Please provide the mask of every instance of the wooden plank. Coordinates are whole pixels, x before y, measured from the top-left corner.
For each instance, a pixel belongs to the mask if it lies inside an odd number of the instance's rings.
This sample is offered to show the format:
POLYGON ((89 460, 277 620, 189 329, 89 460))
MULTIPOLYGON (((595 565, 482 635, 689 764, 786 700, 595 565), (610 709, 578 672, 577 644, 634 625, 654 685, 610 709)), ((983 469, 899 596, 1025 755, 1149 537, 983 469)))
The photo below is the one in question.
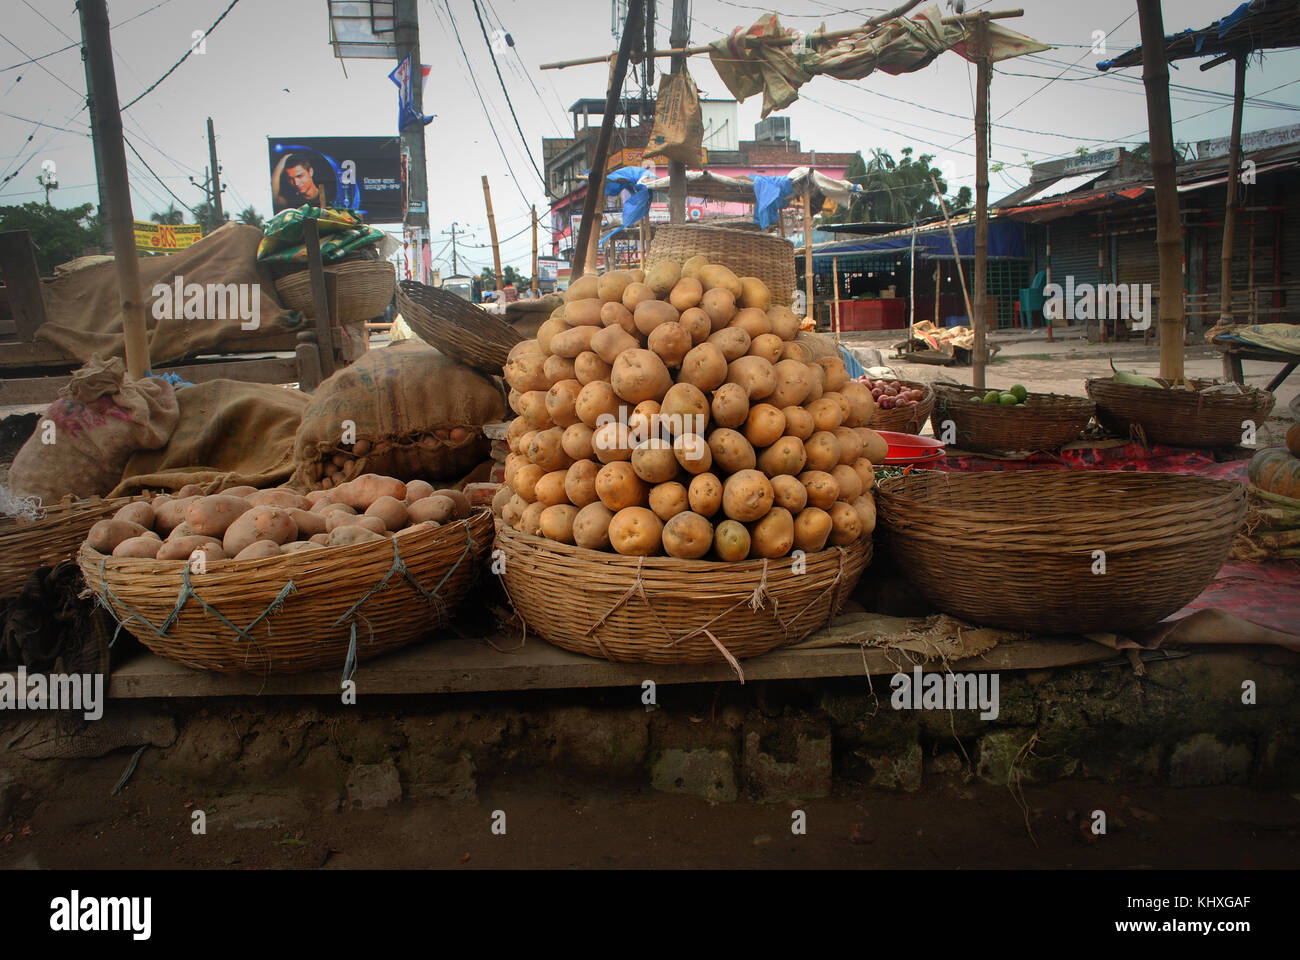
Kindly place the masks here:
MULTIPOLYGON (((296 358, 267 357, 192 364, 166 368, 168 372, 173 372, 190 382, 197 383, 220 379, 228 379, 252 383, 286 384, 300 381, 296 358)), ((9 406, 50 403, 57 398, 59 389, 70 381, 70 375, 26 378, 12 378, 0 379, 0 406, 9 406)))
POLYGON ((11 314, 19 339, 28 343, 34 339, 36 329, 47 321, 39 270, 35 258, 35 249, 27 230, 0 232, 0 278, 5 282, 11 314))
MULTIPOLYGON (((39 340, 32 342, 0 340, 0 371, 31 368, 46 368, 70 371, 82 365, 83 361, 66 353, 53 343, 39 340)), ((297 331, 286 331, 260 338, 254 344, 247 341, 218 343, 202 351, 204 357, 217 356, 234 360, 250 354, 290 353, 294 351, 298 345, 297 331)), ((159 371, 171 370, 179 363, 194 363, 197 357, 189 357, 182 360, 154 365, 159 371)), ((336 328, 332 331, 336 349, 341 349, 344 343, 342 331, 336 328)))
POLYGON ((332 316, 319 242, 318 224, 314 218, 307 218, 302 225, 312 292, 317 340, 320 350, 320 363, 323 376, 329 377, 336 369, 333 351, 325 346, 332 343, 332 316))

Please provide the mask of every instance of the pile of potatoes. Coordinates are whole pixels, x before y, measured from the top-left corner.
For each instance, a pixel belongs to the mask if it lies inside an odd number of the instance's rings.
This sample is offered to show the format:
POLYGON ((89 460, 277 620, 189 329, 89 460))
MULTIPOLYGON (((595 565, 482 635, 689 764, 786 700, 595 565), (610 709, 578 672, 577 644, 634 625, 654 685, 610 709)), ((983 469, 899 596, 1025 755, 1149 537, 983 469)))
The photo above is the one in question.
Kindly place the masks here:
POLYGON ((869 537, 875 526, 874 467, 888 449, 884 439, 865 426, 877 409, 868 386, 851 381, 839 356, 808 363, 795 339, 800 319, 786 307, 772 306, 764 283, 696 256, 683 263, 659 262, 648 271, 624 270, 583 277, 567 290, 564 304, 539 328, 537 337, 514 346, 505 365, 510 407, 519 414, 508 429, 505 483, 492 503, 499 520, 525 533, 621 555, 731 560, 783 557, 796 549, 811 552, 869 537))
POLYGON ((471 510, 469 499, 459 490, 437 489, 423 480, 407 482, 369 473, 331 489, 301 495, 284 487, 262 490, 243 485, 206 497, 195 484, 180 489, 175 496, 165 495, 124 505, 111 518, 97 522, 88 533, 87 543, 99 552, 119 558, 189 561, 202 554, 206 561, 259 559, 303 551, 375 541, 469 517, 471 510))
POLYGON ((435 452, 449 447, 460 447, 482 436, 481 428, 472 426, 461 426, 450 428, 433 430, 416 438, 411 444, 401 445, 389 442, 374 444, 369 440, 361 439, 352 444, 340 444, 337 452, 323 454, 322 458, 308 465, 309 478, 317 482, 323 490, 331 490, 355 478, 367 459, 371 455, 395 460, 395 465, 409 474, 422 472, 425 468, 418 450, 407 450, 412 446, 435 452))

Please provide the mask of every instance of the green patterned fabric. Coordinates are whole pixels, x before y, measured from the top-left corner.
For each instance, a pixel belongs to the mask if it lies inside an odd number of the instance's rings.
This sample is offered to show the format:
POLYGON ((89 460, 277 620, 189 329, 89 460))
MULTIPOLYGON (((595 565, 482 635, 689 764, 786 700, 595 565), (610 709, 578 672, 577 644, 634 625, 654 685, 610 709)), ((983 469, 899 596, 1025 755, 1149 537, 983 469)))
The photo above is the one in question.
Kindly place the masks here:
POLYGON ((305 205, 300 208, 283 210, 265 224, 263 238, 259 245, 257 259, 262 262, 306 262, 303 225, 308 218, 317 219, 322 258, 326 262, 336 261, 363 247, 376 244, 384 238, 383 232, 366 224, 354 214, 348 211, 327 207, 322 209, 305 205))

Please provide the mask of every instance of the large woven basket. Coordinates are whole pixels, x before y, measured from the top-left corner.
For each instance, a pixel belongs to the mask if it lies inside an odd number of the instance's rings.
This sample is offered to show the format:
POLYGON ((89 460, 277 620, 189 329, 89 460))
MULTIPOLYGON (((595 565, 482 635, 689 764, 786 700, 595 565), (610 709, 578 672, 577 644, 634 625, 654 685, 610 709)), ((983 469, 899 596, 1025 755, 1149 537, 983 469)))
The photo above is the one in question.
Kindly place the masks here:
POLYGON ((876 494, 880 519, 888 533, 897 566, 931 602, 947 613, 975 623, 1045 633, 1129 632, 1157 623, 1196 597, 1213 579, 1225 559, 1247 509, 1244 484, 1189 475, 1111 471, 1035 471, 960 473, 916 471, 908 475, 880 481, 876 494))
POLYGON ((491 513, 483 509, 469 520, 413 530, 391 539, 254 560, 212 562, 204 573, 191 573, 187 562, 108 558, 84 544, 78 557, 87 584, 123 625, 156 654, 191 667, 224 673, 281 674, 328 668, 349 672, 356 662, 402 646, 447 623, 468 588, 493 539, 491 513))
POLYGON ((1085 398, 1052 394, 1028 393, 1025 408, 972 402, 972 398, 982 398, 985 392, 962 384, 934 383, 936 400, 930 418, 937 436, 943 435, 943 422, 951 421, 955 429, 954 446, 968 451, 999 453, 1031 451, 1053 451, 1076 439, 1093 416, 1095 404, 1085 398))
POLYGON ((702 663, 752 657, 801 640, 825 625, 837 613, 871 559, 871 540, 806 555, 804 573, 793 573, 794 559, 750 560, 734 563, 682 560, 664 557, 637 558, 599 552, 517 532, 507 525, 498 524, 496 545, 503 553, 503 582, 516 612, 549 642, 564 649, 617 662, 702 663))
MULTIPOLYGON (((382 315, 392 300, 395 292, 396 278, 394 266, 389 261, 357 260, 326 266, 325 271, 336 275, 337 281, 335 309, 338 315, 335 319, 345 325, 365 322, 382 315)), ((281 301, 287 308, 298 311, 308 318, 316 316, 309 271, 303 270, 275 280, 275 287, 281 301)))
POLYGON ((420 338, 445 354, 490 375, 500 376, 510 349, 523 339, 517 331, 501 319, 448 292, 407 279, 399 284, 398 303, 403 319, 420 338))
POLYGON ((27 521, 9 517, 0 518, 0 597, 17 596, 30 574, 40 567, 49 566, 73 557, 95 523, 112 515, 133 498, 93 498, 75 501, 68 499, 44 508, 39 519, 27 521))
POLYGON ((710 262, 726 266, 739 276, 751 276, 762 280, 769 289, 772 304, 786 306, 791 303, 796 284, 794 249, 789 240, 751 231, 690 224, 670 225, 658 226, 646 259, 646 271, 659 262, 667 260, 682 262, 696 255, 706 256, 710 262))
POLYGON ((1253 422, 1257 428, 1263 425, 1273 407, 1275 397, 1269 391, 1246 387, 1241 395, 1203 394, 1197 392, 1212 381, 1188 380, 1191 390, 1175 390, 1115 383, 1111 378, 1094 378, 1086 381, 1087 394, 1096 402, 1099 421, 1109 430, 1126 437, 1137 436, 1149 443, 1162 443, 1177 446, 1205 448, 1233 447, 1243 442, 1244 421, 1253 422))
POLYGON ((890 410, 878 409, 867 425, 873 429, 915 434, 919 434, 927 421, 935 404, 936 396, 931 385, 923 382, 906 380, 899 380, 900 385, 913 389, 920 389, 926 394, 921 400, 903 407, 897 407, 890 410))

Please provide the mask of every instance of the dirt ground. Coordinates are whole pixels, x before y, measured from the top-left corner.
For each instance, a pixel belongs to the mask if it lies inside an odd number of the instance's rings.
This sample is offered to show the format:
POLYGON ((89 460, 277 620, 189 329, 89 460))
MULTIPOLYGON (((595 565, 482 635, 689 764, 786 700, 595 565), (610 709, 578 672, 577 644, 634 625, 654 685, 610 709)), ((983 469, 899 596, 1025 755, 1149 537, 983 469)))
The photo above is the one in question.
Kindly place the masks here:
POLYGON ((952 783, 908 795, 843 788, 831 797, 794 804, 726 804, 538 774, 481 785, 474 802, 414 799, 381 810, 340 810, 337 801, 313 800, 308 794, 231 792, 201 795, 161 782, 132 781, 117 798, 109 795, 124 767, 123 755, 70 765, 66 793, 40 801, 0 844, 0 868, 194 867, 224 869, 475 868, 815 868, 838 867, 955 868, 997 867, 1284 868, 1300 863, 1300 795, 1231 788, 1131 790, 1122 786, 1068 782, 1023 787, 1023 807, 1009 788, 952 783), (191 833, 192 813, 201 808, 208 819, 205 836, 191 833), (1107 833, 1098 837, 1090 830, 1095 809, 1106 811, 1107 833), (807 834, 792 833, 794 810, 805 812, 807 834), (496 810, 505 815, 505 835, 491 832, 496 810))

